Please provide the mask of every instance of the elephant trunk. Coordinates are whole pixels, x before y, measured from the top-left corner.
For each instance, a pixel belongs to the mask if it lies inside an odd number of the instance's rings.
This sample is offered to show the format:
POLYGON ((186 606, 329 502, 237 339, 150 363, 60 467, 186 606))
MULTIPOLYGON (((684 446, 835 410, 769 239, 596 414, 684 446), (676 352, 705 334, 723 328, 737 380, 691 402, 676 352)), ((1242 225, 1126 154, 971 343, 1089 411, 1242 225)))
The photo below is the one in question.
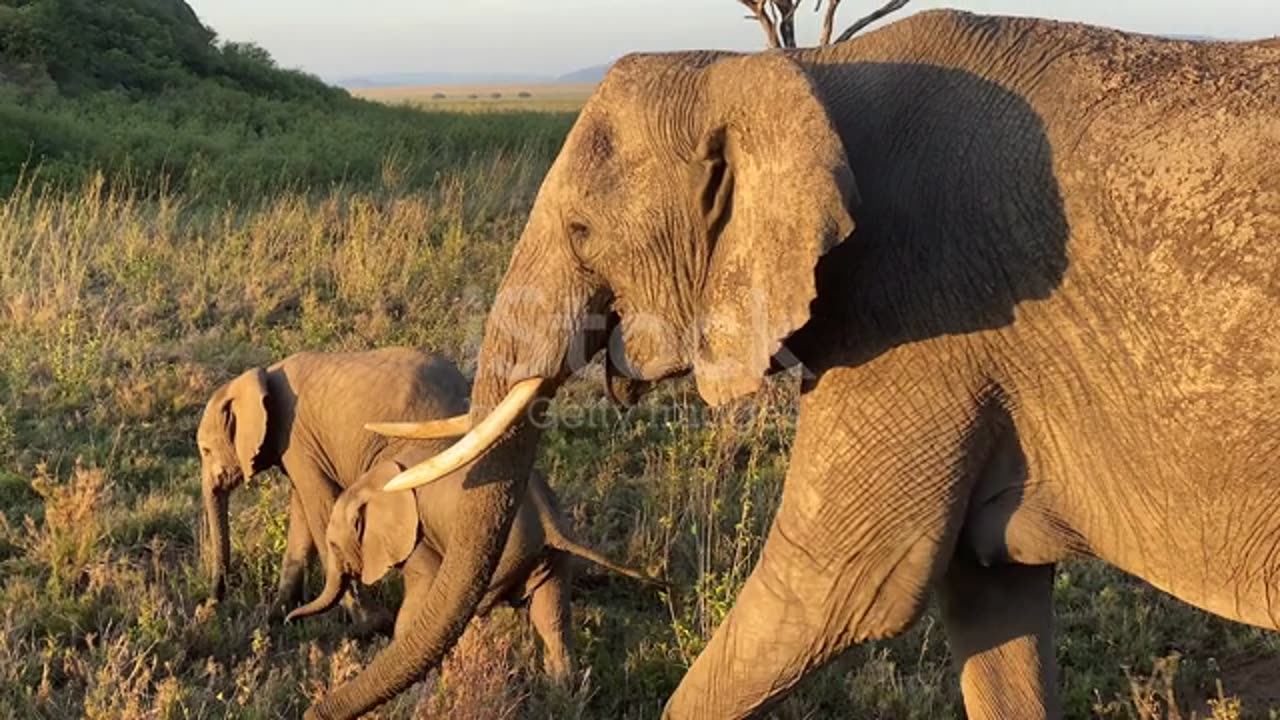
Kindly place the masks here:
POLYGON ((229 500, 229 492, 218 488, 207 475, 202 482, 202 492, 204 523, 207 530, 207 535, 204 549, 207 568, 209 572, 213 596, 220 601, 225 594, 230 561, 229 500))
MULTIPOLYGON (((466 469, 465 489, 458 501, 456 515, 468 521, 455 524, 446 554, 420 608, 405 627, 358 677, 336 689, 308 711, 307 717, 345 720, 359 716, 403 691, 443 659, 465 629, 487 588, 501 554, 533 463, 546 403, 534 400, 518 413, 466 469)), ((595 293, 571 274, 576 265, 551 261, 547 253, 527 250, 530 230, 528 226, 488 317, 471 402, 472 427, 481 426, 523 380, 542 378, 538 391, 541 401, 554 393, 572 360, 569 347, 584 327, 595 293), (535 278, 539 287, 517 284, 535 278)), ((543 225, 536 210, 530 226, 543 225)))
POLYGON ((325 584, 320 594, 312 601, 293 610, 285 619, 290 622, 302 618, 328 611, 336 604, 346 589, 349 581, 345 573, 340 568, 336 552, 330 552, 329 561, 326 566, 326 577, 325 584))

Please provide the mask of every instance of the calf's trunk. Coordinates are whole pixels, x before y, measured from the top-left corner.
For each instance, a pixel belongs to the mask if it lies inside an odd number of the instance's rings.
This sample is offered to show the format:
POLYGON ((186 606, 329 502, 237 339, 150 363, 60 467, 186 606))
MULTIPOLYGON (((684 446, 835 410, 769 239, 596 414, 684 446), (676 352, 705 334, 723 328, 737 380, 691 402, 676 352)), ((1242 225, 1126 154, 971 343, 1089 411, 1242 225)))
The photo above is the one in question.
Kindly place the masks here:
POLYGON ((229 522, 229 492, 215 488, 207 477, 202 484, 202 499, 207 536, 204 549, 207 568, 210 574, 211 586, 214 597, 219 600, 224 597, 229 569, 230 555, 229 522))
POLYGON ((348 585, 348 580, 345 574, 340 569, 335 553, 331 550, 326 568, 326 581, 321 593, 312 601, 295 609, 287 615, 286 621, 292 621, 327 611, 336 605, 348 585))

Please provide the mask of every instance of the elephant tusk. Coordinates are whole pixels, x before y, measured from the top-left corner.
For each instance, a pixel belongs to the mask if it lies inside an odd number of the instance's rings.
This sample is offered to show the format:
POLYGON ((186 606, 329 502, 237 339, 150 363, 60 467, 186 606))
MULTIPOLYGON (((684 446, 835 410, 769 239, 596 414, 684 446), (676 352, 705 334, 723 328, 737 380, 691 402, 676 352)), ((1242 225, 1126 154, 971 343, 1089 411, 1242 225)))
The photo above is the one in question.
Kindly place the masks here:
POLYGON ((536 377, 524 380, 516 384, 492 412, 477 424, 456 443, 440 454, 402 472, 393 478, 383 487, 383 491, 397 491, 411 489, 437 480, 457 470, 478 458, 510 427, 538 393, 544 380, 536 377))
POLYGON ((461 437, 471 430, 472 425, 469 415, 465 414, 445 419, 419 422, 393 422, 369 423, 364 426, 366 430, 391 438, 425 440, 461 437))

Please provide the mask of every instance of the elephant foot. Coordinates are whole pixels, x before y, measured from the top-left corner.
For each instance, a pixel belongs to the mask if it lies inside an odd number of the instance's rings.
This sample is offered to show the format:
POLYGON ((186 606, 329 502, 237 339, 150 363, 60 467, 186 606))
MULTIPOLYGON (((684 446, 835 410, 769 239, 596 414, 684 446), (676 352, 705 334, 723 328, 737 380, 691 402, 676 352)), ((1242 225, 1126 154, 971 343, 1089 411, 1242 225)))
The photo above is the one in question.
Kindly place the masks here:
POLYGON ((301 592, 278 593, 271 603, 271 608, 268 613, 267 618, 268 624, 275 625, 283 625, 290 611, 299 606, 301 592))
POLYGON ((283 625, 290 610, 281 604, 274 602, 267 616, 267 623, 270 625, 283 625))
POLYGON ((355 623, 353 635, 357 640, 368 641, 380 636, 389 638, 393 636, 395 622, 394 616, 387 612, 383 612, 372 618, 368 618, 355 623))
POLYGON ((395 615, 387 609, 373 601, 362 598, 359 602, 352 603, 347 609, 353 628, 353 636, 361 641, 370 640, 378 636, 391 637, 395 626, 395 615))

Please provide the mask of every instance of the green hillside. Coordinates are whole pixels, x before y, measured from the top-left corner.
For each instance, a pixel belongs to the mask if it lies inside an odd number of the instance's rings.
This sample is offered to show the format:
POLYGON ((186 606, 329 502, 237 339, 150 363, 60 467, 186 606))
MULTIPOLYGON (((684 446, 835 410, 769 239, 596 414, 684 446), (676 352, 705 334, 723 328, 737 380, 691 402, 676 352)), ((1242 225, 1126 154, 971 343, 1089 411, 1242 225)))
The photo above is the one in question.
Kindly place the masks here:
POLYGON ((42 182, 74 185, 96 170, 113 179, 216 196, 251 197, 284 186, 318 189, 339 182, 360 185, 382 181, 390 157, 397 177, 406 182, 427 181, 447 163, 482 152, 558 145, 570 121, 566 116, 500 116, 477 122, 439 113, 433 115, 361 101, 304 73, 278 68, 266 51, 251 44, 220 42, 183 0, 0 0, 0 192, 10 191, 24 173, 42 182))

